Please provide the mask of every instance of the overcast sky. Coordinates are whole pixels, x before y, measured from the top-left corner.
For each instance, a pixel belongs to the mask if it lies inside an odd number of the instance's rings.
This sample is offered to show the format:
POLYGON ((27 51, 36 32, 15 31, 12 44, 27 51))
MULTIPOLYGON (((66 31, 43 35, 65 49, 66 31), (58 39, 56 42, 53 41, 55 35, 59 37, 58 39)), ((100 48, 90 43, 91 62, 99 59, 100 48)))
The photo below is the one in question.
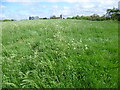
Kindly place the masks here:
POLYGON ((114 8, 112 7, 118 8, 118 1, 120 1, 120 0, 1 0, 0 9, 3 11, 0 14, 0 19, 14 19, 19 20, 24 19, 28 19, 29 16, 34 16, 45 17, 49 17, 53 15, 60 16, 58 15, 63 14, 63 17, 69 17, 79 15, 84 15, 86 16, 91 15, 95 13, 96 14, 101 15, 105 14, 107 9, 110 8, 114 8))

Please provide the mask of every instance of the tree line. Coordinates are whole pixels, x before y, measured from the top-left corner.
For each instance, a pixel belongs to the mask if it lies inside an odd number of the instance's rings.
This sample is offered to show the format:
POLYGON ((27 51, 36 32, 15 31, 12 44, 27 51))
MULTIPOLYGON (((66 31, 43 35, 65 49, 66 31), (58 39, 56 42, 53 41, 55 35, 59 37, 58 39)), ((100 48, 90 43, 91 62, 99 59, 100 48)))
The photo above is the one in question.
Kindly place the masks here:
POLYGON ((120 9, 114 8, 112 9, 108 9, 106 10, 106 14, 102 16, 97 15, 99 14, 94 14, 90 16, 79 16, 79 15, 71 17, 67 17, 67 19, 74 19, 87 20, 91 20, 95 21, 95 20, 99 21, 108 20, 116 20, 120 21, 120 9))
MULTIPOLYGON (((120 9, 116 8, 112 8, 114 9, 108 9, 106 10, 106 14, 102 16, 97 15, 99 14, 94 14, 90 16, 79 16, 79 15, 71 17, 67 17, 66 19, 71 19, 84 20, 88 20, 97 21, 110 20, 116 20, 120 21, 120 9)), ((10 20, 6 19, 4 20, 0 20, 0 22, 13 21, 17 21, 13 19, 10 20)), ((57 17, 54 15, 49 18, 51 19, 60 19, 60 17, 57 17)), ((46 18, 42 18, 36 17, 39 19, 49 19, 45 17, 46 18)), ((31 18, 33 17, 29 17, 29 19, 31 18)), ((64 19, 66 18, 61 18, 64 19)))
POLYGON ((10 19, 6 19, 4 20, 0 20, 0 22, 4 22, 11 21, 15 21, 17 20, 13 19, 8 20, 10 19))

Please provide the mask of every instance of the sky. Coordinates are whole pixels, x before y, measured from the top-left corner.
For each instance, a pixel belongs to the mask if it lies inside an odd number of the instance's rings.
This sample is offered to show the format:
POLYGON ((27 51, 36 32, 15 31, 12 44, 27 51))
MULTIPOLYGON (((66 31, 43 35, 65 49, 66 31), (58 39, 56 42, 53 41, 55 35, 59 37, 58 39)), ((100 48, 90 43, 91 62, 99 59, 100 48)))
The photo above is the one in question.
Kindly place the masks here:
POLYGON ((46 17, 48 18, 54 15, 57 16, 59 16, 61 13, 66 19, 66 17, 70 17, 78 15, 80 16, 85 15, 83 16, 88 16, 93 14, 97 14, 101 16, 101 15, 105 14, 107 9, 112 9, 113 7, 118 8, 118 3, 120 0, 0 0, 0 19, 17 19, 15 20, 28 19, 30 15, 31 16, 39 16, 41 18, 46 17))

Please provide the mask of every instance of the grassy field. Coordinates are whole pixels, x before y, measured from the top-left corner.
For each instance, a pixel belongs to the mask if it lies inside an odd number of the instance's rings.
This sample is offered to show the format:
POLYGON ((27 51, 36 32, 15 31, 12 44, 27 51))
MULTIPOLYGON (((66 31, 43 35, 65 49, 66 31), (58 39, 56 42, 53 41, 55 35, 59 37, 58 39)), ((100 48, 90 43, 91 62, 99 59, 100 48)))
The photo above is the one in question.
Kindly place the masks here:
POLYGON ((118 76, 118 23, 115 21, 92 21, 70 20, 31 20, 31 21, 27 20, 25 21, 3 22, 2 25, 2 69, 3 73, 2 77, 3 81, 3 88, 61 88, 59 87, 66 88, 75 88, 73 87, 80 88, 117 88, 118 76))

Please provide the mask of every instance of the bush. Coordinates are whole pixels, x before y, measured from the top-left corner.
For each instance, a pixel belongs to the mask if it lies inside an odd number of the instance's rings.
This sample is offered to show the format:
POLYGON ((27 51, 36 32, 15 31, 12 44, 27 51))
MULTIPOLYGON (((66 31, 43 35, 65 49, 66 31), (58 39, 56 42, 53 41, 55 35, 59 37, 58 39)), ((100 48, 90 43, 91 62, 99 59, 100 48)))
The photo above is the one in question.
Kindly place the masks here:
POLYGON ((50 16, 50 19, 57 19, 57 18, 54 14, 51 18, 50 16))

